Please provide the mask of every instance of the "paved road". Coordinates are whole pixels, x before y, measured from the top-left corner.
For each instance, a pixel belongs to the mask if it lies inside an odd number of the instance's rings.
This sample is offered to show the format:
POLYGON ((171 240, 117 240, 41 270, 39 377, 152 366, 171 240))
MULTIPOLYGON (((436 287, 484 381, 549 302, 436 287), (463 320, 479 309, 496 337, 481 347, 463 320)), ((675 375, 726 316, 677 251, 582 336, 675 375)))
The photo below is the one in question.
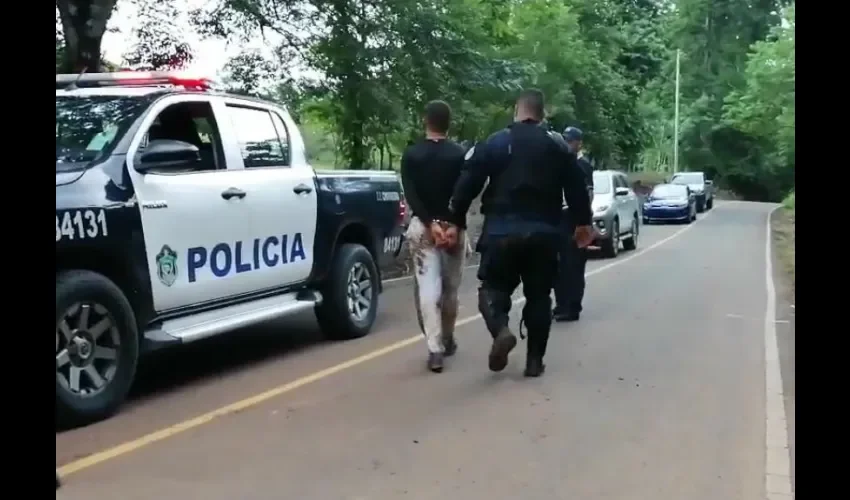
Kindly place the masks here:
MULTIPOLYGON (((147 360, 141 385, 123 412, 106 422, 56 435, 57 464, 68 477, 57 499, 290 499, 307 500, 484 499, 750 500, 765 499, 766 435, 765 314, 768 303, 765 282, 765 225, 771 205, 738 203, 719 204, 692 226, 651 226, 644 228, 638 252, 625 252, 616 260, 591 260, 585 312, 579 324, 555 327, 543 379, 522 379, 524 347, 521 343, 505 372, 494 375, 485 366, 489 339, 476 315, 473 273, 469 271, 462 296, 461 324, 458 328, 460 348, 442 375, 426 372, 422 341, 406 340, 417 335, 409 281, 395 282, 386 290, 375 333, 358 341, 334 344, 317 342, 317 329, 310 318, 278 323, 196 345, 147 360), (240 400, 239 405, 186 421, 240 400), (249 400, 244 399, 277 387, 277 391, 249 400)), ((771 489, 785 487, 773 476, 771 489)))

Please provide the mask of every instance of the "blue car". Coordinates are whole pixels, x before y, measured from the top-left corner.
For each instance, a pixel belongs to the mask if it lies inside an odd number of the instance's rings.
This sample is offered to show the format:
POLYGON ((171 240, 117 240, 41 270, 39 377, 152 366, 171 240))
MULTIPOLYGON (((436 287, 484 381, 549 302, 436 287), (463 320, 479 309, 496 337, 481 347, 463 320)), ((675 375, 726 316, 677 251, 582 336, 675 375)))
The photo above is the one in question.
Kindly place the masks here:
POLYGON ((696 197, 688 186, 676 184, 662 184, 655 186, 644 202, 642 215, 644 224, 649 224, 653 222, 663 222, 672 221, 690 223, 696 219, 697 215, 696 197))

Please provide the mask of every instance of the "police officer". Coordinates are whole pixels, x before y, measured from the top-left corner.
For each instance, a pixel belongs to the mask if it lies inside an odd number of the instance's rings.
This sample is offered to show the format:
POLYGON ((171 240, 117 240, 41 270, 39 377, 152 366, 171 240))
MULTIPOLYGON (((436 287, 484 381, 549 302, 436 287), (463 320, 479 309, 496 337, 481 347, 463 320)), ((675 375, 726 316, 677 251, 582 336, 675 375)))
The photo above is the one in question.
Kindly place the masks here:
POLYGON ((493 340, 488 364, 492 371, 501 371, 507 366, 509 352, 516 346, 517 340, 508 326, 512 292, 522 283, 526 301, 521 318, 528 331, 528 339, 525 377, 539 377, 545 369, 543 362, 552 320, 550 295, 557 269, 559 227, 563 197, 573 206, 576 223, 575 238, 578 246, 586 246, 592 237, 590 204, 582 175, 560 134, 547 132, 541 125, 544 115, 544 95, 540 90, 530 89, 522 92, 516 104, 514 123, 467 152, 464 168, 455 186, 450 206, 452 215, 461 220, 488 180, 489 184, 482 197, 482 212, 485 216, 484 226, 476 250, 480 252, 478 306, 493 340))
MULTIPOLYGON (((586 248, 581 248, 577 246, 573 236, 575 229, 575 224, 572 207, 565 207, 562 220, 562 233, 559 251, 559 273, 555 289, 556 306, 553 312, 555 321, 578 321, 582 308, 582 303, 586 285, 585 278, 586 265, 588 257, 586 248)), ((564 131, 563 136, 571 151, 577 155, 577 163, 583 174, 589 197, 592 202, 593 195, 593 167, 584 157, 582 150, 583 132, 575 127, 567 127, 564 131)))

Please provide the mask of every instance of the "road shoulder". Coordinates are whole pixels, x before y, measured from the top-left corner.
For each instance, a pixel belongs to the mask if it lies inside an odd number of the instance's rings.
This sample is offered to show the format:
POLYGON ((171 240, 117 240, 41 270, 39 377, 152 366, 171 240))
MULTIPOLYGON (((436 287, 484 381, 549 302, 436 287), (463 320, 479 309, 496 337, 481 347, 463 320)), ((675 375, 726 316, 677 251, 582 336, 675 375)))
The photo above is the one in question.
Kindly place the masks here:
POLYGON ((776 285, 776 330, 784 392, 790 454, 792 488, 796 492, 795 425, 795 267, 795 238, 794 234, 795 226, 794 211, 783 207, 773 212, 771 219, 773 252, 772 252, 774 280, 776 285))

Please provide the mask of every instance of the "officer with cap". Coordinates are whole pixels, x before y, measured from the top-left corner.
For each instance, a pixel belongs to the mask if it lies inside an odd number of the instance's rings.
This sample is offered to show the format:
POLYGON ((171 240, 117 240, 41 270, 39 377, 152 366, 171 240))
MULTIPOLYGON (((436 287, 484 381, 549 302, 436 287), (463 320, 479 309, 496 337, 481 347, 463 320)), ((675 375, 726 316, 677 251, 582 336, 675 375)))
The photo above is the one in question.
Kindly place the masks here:
MULTIPOLYGON (((559 273, 555 288, 556 306, 553 312, 555 321, 578 321, 582 309, 582 303, 586 284, 585 275, 588 252, 586 248, 582 248, 577 245, 573 237, 576 226, 573 207, 568 204, 563 210, 561 243, 559 250, 559 273)), ((570 149, 577 157, 577 163, 582 172, 590 200, 593 198, 593 167, 584 157, 582 149, 583 134, 581 130, 571 126, 564 130, 563 136, 570 149)))
POLYGON ((521 282, 526 300, 523 310, 520 333, 524 322, 528 331, 528 339, 525 376, 538 377, 545 371, 544 359, 552 320, 550 293, 553 287, 556 274, 562 201, 566 199, 574 209, 576 244, 586 246, 592 239, 590 203, 582 173, 560 134, 548 132, 541 124, 544 117, 544 95, 540 90, 530 89, 522 92, 516 104, 514 124, 496 133, 467 152, 464 167, 454 189, 449 209, 458 220, 465 216, 471 204, 489 181, 482 197, 481 210, 486 219, 476 250, 480 253, 478 306, 493 340, 489 357, 489 369, 500 372, 507 366, 509 354, 518 341, 508 326, 513 292, 521 282))

